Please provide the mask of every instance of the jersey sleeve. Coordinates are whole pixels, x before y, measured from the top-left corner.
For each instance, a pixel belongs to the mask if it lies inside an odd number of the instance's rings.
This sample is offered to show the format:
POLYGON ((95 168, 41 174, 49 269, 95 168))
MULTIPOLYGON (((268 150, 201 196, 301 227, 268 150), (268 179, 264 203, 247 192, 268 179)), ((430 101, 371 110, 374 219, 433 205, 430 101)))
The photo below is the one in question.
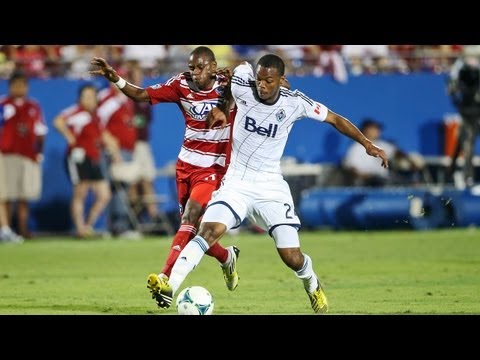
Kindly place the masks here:
POLYGON ((252 66, 248 63, 243 63, 234 69, 232 78, 231 83, 231 88, 232 94, 235 100, 245 94, 247 90, 255 85, 251 82, 254 81, 254 74, 252 66))
POLYGON ((179 75, 178 75, 171 78, 166 82, 162 84, 157 84, 150 86, 145 89, 150 97, 150 104, 154 105, 163 102, 178 102, 180 98, 179 93, 179 75))
POLYGON ((309 118, 315 120, 321 121, 325 121, 328 113, 328 108, 324 105, 318 102, 311 99, 307 96, 301 92, 295 89, 294 93, 297 97, 299 102, 299 107, 300 113, 298 118, 309 118))

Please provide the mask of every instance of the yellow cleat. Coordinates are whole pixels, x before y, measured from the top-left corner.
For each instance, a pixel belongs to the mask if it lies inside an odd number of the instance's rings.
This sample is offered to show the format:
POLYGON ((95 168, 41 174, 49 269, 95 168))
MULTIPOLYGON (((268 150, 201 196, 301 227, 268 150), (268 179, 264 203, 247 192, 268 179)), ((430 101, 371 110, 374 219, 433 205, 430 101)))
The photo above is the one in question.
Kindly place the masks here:
POLYGON ((231 254, 231 259, 230 263, 226 266, 221 266, 223 272, 224 278, 227 288, 231 291, 235 290, 238 285, 239 277, 236 268, 236 264, 239 256, 240 250, 235 246, 230 246, 226 248, 231 254))
POLYGON ((317 288, 312 294, 308 293, 312 308, 313 309, 315 313, 327 313, 328 311, 328 302, 325 294, 319 282, 317 288))
POLYGON ((160 308, 169 308, 172 302, 173 296, 173 292, 171 287, 168 281, 168 277, 163 274, 160 274, 163 276, 159 276, 153 273, 148 276, 147 283, 147 287, 150 291, 152 295, 152 298, 156 300, 157 304, 160 308))

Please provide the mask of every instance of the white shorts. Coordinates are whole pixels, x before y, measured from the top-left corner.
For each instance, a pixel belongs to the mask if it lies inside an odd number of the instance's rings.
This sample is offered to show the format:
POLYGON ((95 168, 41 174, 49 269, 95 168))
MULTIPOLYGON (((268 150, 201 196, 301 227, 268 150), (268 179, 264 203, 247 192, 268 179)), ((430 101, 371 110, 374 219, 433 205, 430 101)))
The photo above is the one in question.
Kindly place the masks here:
POLYGON ((226 225, 227 229, 239 227, 246 216, 272 236, 272 231, 280 225, 290 225, 300 229, 301 223, 295 211, 293 200, 288 183, 281 178, 262 182, 257 181, 253 182, 225 178, 220 188, 214 192, 201 222, 218 222, 226 225))

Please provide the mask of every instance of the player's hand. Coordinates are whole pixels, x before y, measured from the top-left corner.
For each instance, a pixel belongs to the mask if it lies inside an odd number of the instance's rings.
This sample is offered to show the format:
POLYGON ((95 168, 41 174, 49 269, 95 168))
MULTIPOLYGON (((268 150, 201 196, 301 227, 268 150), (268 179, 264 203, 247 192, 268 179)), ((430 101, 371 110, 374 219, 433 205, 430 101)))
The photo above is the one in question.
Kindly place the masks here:
POLYGON ((231 69, 227 67, 223 67, 225 68, 217 68, 216 73, 218 75, 222 75, 229 79, 230 80, 233 74, 231 69))
POLYGON ((206 120, 206 127, 207 129, 211 129, 215 127, 219 127, 223 129, 227 125, 228 121, 227 117, 223 111, 217 107, 214 107, 208 114, 206 120))
POLYGON ((99 67, 99 69, 89 71, 90 74, 95 75, 99 75, 103 76, 108 80, 111 82, 116 82, 120 79, 116 71, 110 66, 106 60, 100 57, 94 57, 91 61, 91 65, 94 65, 99 67))
POLYGON ((379 157, 383 160, 381 166, 385 168, 388 168, 388 158, 384 150, 381 148, 370 142, 370 143, 367 144, 365 148, 368 155, 375 157, 379 157))

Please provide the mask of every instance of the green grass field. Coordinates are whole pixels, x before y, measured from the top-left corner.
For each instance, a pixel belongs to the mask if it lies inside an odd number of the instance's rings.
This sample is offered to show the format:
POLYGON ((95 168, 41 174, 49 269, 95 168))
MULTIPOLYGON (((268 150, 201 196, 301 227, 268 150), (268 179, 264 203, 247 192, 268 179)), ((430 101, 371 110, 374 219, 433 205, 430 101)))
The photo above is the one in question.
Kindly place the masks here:
MULTIPOLYGON (((461 229, 424 232, 336 232, 324 231, 300 233, 303 251, 311 256, 316 271, 323 283, 330 305, 330 314, 480 314, 480 232, 474 229, 461 229)), ((1 244, 0 249, 0 314, 177 314, 174 306, 165 311, 158 309, 145 286, 148 273, 160 271, 171 241, 168 237, 153 237, 139 241, 117 240, 97 240, 81 241, 68 238, 44 238, 28 241, 22 245, 1 244)), ((281 261, 270 238, 266 235, 254 235, 243 233, 237 236, 228 235, 221 241, 224 246, 235 244, 242 250, 237 267, 241 278, 238 288, 232 293, 226 289, 220 268, 214 259, 206 256, 181 286, 200 285, 210 290, 215 300, 215 314, 312 314, 308 298, 299 280, 281 261)))

